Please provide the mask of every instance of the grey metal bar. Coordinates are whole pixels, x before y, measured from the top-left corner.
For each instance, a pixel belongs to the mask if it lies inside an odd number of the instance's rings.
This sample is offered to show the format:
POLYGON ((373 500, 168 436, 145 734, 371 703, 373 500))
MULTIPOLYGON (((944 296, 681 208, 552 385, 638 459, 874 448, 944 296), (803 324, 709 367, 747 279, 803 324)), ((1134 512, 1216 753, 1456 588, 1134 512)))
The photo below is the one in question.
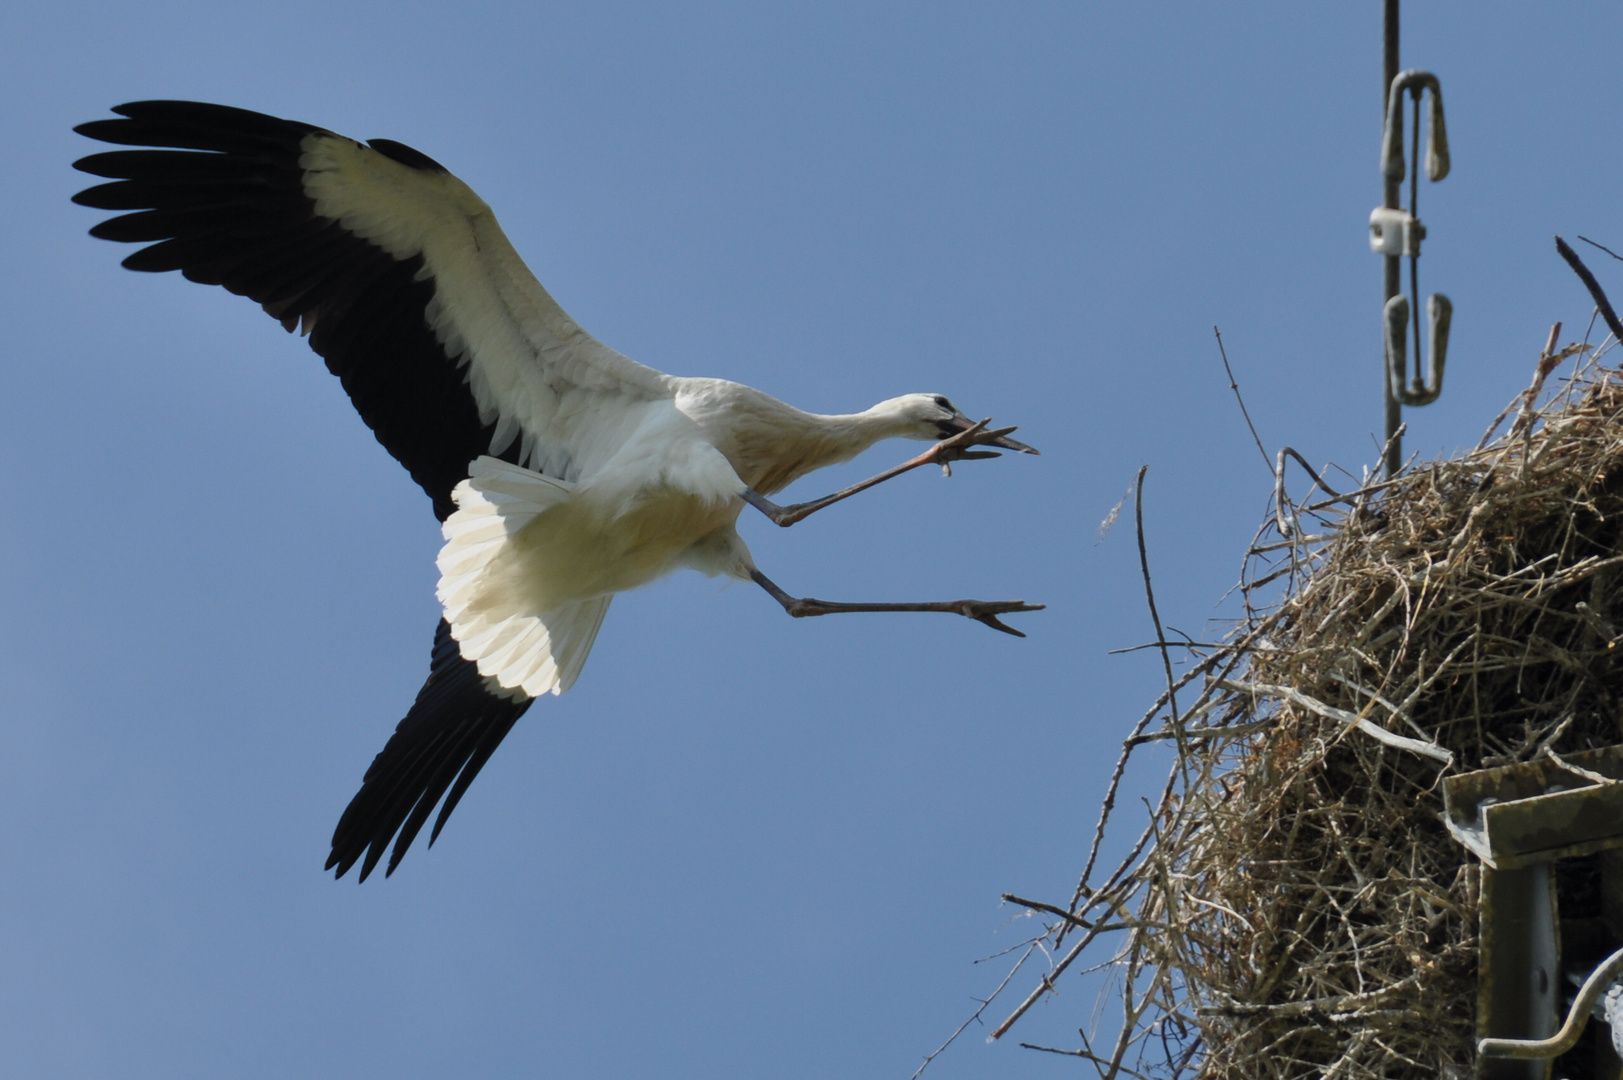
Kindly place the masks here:
MULTIPOLYGON (((1381 110, 1383 129, 1386 121, 1390 87, 1399 73, 1399 0, 1384 0, 1383 37, 1383 70, 1381 86, 1381 110)), ((1394 476, 1401 467, 1402 460, 1401 439, 1398 429, 1402 421, 1400 404, 1392 392, 1383 351, 1382 382, 1384 401, 1385 454, 1384 471, 1388 477, 1394 476)), ((1401 293, 1401 263, 1399 255, 1384 256, 1384 284, 1383 305, 1401 293)), ((1383 175, 1383 207, 1397 209, 1400 203, 1400 181, 1383 175)))

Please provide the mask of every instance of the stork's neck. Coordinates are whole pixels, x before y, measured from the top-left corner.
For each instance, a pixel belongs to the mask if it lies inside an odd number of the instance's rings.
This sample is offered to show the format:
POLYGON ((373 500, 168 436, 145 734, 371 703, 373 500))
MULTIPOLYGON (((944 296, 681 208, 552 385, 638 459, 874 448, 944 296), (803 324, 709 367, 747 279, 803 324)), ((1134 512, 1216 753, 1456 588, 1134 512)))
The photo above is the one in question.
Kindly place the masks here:
POLYGON ((883 402, 859 413, 826 415, 805 412, 752 388, 723 380, 685 379, 677 406, 707 430, 744 482, 764 495, 774 493, 811 471, 851 459, 881 440, 899 436, 919 437, 917 426, 906 419, 900 399, 883 402))
POLYGON ((764 493, 770 493, 815 470, 852 459, 879 442, 890 438, 917 434, 915 426, 882 403, 860 413, 831 415, 800 413, 795 422, 782 424, 775 432, 775 452, 761 456, 760 463, 763 467, 755 487, 764 493))
POLYGON ((824 463, 831 464, 854 457, 879 442, 888 438, 918 436, 916 423, 902 415, 888 402, 882 402, 859 413, 850 414, 820 415, 816 417, 824 439, 840 449, 841 455, 824 463))

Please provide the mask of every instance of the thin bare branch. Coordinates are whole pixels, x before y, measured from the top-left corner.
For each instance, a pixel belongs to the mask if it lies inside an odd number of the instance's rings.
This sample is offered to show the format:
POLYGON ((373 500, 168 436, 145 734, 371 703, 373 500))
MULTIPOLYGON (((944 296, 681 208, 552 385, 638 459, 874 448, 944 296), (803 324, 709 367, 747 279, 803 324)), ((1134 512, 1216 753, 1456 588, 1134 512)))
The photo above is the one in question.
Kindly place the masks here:
POLYGON ((1269 463, 1269 456, 1251 418, 1227 357, 1220 329, 1214 324, 1213 329, 1224 368, 1229 380, 1229 386, 1234 395, 1255 444, 1264 461, 1266 467, 1269 463))

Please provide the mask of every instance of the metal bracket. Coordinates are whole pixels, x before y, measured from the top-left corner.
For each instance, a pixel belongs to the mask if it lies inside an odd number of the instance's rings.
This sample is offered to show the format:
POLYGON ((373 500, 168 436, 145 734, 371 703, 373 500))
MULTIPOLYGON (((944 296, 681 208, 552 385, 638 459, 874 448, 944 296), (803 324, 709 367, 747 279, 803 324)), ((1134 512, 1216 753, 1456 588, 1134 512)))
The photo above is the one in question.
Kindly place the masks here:
POLYGON ((1452 836, 1494 870, 1508 870, 1623 846, 1623 745, 1566 755, 1558 762, 1549 758, 1449 777, 1444 781, 1445 822, 1452 836))
MULTIPOLYGON (((1543 1080, 1550 1075, 1550 1062, 1575 1044, 1594 1006, 1623 968, 1623 951, 1616 948, 1623 931, 1623 745, 1447 777, 1444 781, 1445 823, 1452 836, 1481 860, 1478 997, 1479 1077, 1483 1080, 1543 1080), (1559 910, 1555 868, 1557 859, 1597 858, 1606 914, 1603 929, 1559 910), (1560 1015, 1565 972, 1589 976, 1564 1025, 1560 1015)), ((1615 1063, 1596 1075, 1617 1076, 1615 1063)))

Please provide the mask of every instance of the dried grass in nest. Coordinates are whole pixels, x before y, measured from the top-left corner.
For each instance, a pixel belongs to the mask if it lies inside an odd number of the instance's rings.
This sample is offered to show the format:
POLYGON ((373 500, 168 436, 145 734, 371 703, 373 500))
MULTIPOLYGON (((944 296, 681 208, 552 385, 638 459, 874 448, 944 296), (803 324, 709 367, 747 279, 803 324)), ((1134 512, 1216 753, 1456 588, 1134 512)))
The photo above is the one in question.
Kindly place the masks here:
POLYGON ((1447 774, 1623 742, 1618 695, 1623 689, 1623 489, 1623 375, 1591 362, 1540 410, 1535 408, 1546 374, 1576 348, 1542 358, 1534 385, 1496 421, 1476 452, 1414 467, 1396 479, 1306 505, 1282 504, 1246 559, 1244 621, 1225 646, 1201 655, 1149 711, 1126 744, 1116 783, 1134 752, 1151 744, 1176 747, 1176 761, 1144 833, 1119 865, 1099 871, 1099 849, 1118 789, 1113 782, 1082 883, 1068 908, 1010 899, 1059 917, 1044 945, 1058 958, 1051 973, 995 1035, 1002 1035, 1083 952, 1113 969, 1124 1019, 1118 1035, 1063 1052, 1092 1061, 1103 1075, 1238 1078, 1469 1076, 1473 1061, 1478 883, 1474 864, 1441 825, 1441 778, 1447 774), (1266 608, 1254 607, 1271 581, 1284 595, 1266 608), (1508 432, 1488 440, 1513 413, 1508 432))

